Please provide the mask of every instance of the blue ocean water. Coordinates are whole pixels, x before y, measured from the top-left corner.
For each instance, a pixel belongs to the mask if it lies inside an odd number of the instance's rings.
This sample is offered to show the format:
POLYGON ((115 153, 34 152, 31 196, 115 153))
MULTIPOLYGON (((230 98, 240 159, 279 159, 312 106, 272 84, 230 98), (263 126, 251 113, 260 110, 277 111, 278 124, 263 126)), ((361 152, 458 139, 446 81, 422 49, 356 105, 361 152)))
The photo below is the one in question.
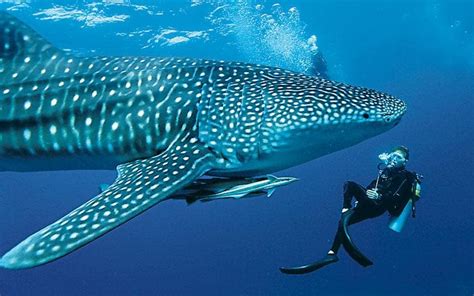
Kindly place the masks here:
MULTIPOLYGON (((276 174, 299 177, 301 181, 278 189, 270 199, 262 197, 187 205, 179 200, 162 203, 89 245, 53 263, 33 269, 16 271, 0 270, 0 295, 455 295, 472 295, 474 291, 474 258, 472 182, 473 178, 474 56, 474 1, 316 1, 181 1, 57 1, 33 1, 0 1, 0 9, 7 10, 27 23, 57 46, 81 55, 126 55, 181 56, 262 63, 304 72, 311 68, 311 47, 306 41, 312 35, 317 35, 317 46, 326 59, 330 77, 335 80, 388 92, 407 101, 408 111, 401 123, 392 130, 352 147, 276 174), (331 244, 336 229, 342 203, 342 185, 346 179, 368 184, 377 174, 377 155, 399 144, 407 145, 411 151, 409 168, 425 175, 416 218, 410 220, 402 233, 398 234, 387 229, 388 218, 384 216, 353 226, 352 234, 358 245, 376 264, 363 269, 341 250, 339 262, 309 275, 296 277, 280 274, 279 266, 309 263, 323 256, 331 244)), ((98 184, 113 182, 115 171, 74 171, 26 173, 1 172, 0 177, 0 254, 4 253, 27 236, 55 220, 98 193, 98 184)))

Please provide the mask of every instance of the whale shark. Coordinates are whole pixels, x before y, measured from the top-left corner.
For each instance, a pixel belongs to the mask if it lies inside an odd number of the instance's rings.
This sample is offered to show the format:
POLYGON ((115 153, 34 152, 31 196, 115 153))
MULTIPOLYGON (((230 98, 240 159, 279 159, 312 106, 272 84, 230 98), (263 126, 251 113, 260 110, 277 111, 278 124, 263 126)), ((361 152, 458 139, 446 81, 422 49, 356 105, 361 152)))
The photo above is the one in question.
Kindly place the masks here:
POLYGON ((103 235, 162 201, 173 199, 173 195, 202 177, 247 178, 277 172, 354 145, 389 130, 399 123, 406 110, 405 102, 388 94, 273 67, 238 62, 168 57, 79 57, 54 46, 25 23, 5 12, 0 12, 0 171, 25 172, 55 170, 117 170, 116 180, 96 196, 58 220, 26 238, 0 258, 0 266, 9 269, 29 268, 47 263, 66 255, 103 235))

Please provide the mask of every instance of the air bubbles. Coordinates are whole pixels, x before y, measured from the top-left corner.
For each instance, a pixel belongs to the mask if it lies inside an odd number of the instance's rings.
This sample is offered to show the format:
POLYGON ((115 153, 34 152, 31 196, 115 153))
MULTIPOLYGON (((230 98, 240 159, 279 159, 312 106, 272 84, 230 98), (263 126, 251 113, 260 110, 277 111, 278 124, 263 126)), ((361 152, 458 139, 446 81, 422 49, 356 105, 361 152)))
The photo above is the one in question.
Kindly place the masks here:
POLYGON ((262 4, 252 5, 250 1, 238 1, 232 5, 222 6, 210 15, 210 20, 216 27, 216 31, 224 35, 232 33, 236 36, 239 41, 239 46, 249 62, 256 64, 270 65, 300 72, 305 72, 309 71, 312 65, 312 53, 306 39, 308 34, 305 30, 305 26, 301 21, 298 10, 294 7, 288 8, 277 3, 270 7, 266 7, 262 4))

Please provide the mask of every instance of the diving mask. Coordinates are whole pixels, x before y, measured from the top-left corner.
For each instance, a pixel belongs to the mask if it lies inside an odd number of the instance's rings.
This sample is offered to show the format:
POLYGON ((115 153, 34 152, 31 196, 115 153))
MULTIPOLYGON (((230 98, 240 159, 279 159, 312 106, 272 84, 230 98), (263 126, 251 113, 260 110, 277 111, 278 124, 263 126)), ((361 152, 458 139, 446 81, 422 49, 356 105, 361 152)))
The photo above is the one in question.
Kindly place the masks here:
POLYGON ((388 167, 399 167, 405 164, 406 160, 403 154, 398 151, 393 151, 395 152, 387 153, 383 153, 378 156, 379 159, 388 167))

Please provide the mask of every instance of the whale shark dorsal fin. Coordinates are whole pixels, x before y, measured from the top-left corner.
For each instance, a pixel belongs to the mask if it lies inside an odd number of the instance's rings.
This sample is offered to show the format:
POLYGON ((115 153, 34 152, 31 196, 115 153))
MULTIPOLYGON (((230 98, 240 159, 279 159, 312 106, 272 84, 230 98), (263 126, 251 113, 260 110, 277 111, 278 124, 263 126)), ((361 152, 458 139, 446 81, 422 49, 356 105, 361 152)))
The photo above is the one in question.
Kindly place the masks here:
POLYGON ((208 148, 194 138, 187 138, 177 141, 160 154, 149 158, 132 161, 118 166, 118 177, 106 190, 57 221, 32 235, 23 241, 0 258, 0 267, 15 269, 28 268, 44 264, 64 256, 101 236, 169 197, 174 193, 203 175, 216 164, 216 158, 208 148), (170 171, 162 164, 176 157, 176 165, 170 166, 170 171))
POLYGON ((60 54, 64 52, 55 47, 26 24, 10 14, 6 12, 0 12, 0 58, 7 59, 22 58, 26 58, 30 56, 48 55, 60 54))
POLYGON ((47 65, 50 70, 55 69, 59 62, 70 55, 54 46, 30 27, 10 14, 5 12, 0 12, 0 86, 6 86, 12 84, 12 77, 16 77, 16 80, 20 80, 25 81, 28 77, 34 81, 38 78, 37 72, 44 71, 37 65, 47 65))

